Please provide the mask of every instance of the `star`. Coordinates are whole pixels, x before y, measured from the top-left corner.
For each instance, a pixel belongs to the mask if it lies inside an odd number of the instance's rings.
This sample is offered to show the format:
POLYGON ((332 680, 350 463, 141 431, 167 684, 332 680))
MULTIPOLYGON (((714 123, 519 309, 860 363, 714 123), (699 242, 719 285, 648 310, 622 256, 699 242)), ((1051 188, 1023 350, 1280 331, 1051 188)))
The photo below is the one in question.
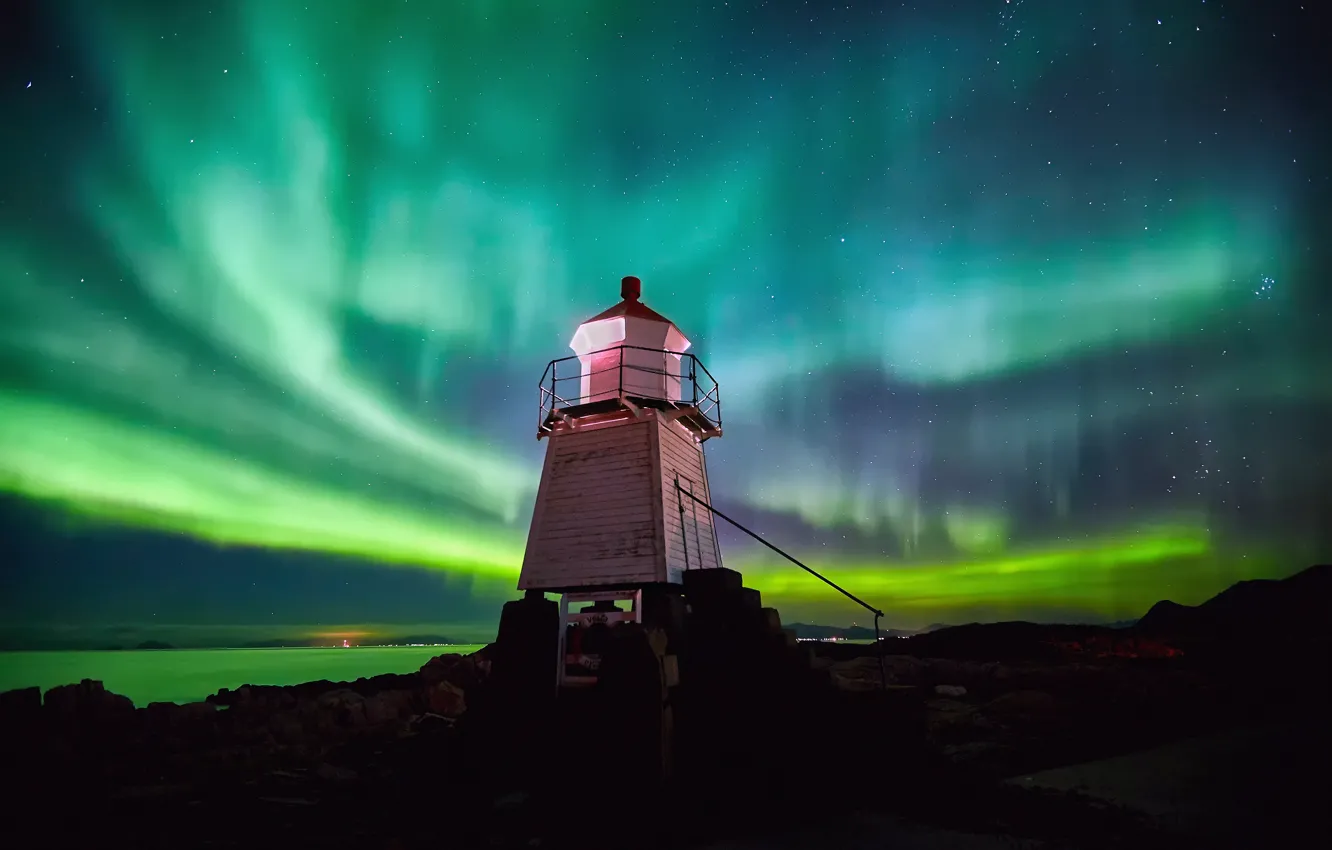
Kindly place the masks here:
MULTIPOLYGON (((287 606, 288 570, 369 571, 385 592, 365 617, 400 616, 430 576, 485 576, 510 594, 548 444, 531 442, 531 366, 562 355, 574 322, 615 301, 619 274, 642 271, 649 302, 696 336, 737 424, 709 459, 717 500, 822 557, 860 593, 895 601, 911 587, 924 617, 965 623, 977 606, 1055 618, 1066 604, 1096 616, 1138 615, 1167 594, 1165 575, 1199 600, 1253 540, 1247 579, 1299 564, 1286 556, 1326 537, 1316 518, 1282 506, 1315 502, 1328 401, 1321 393, 1323 269, 1308 248, 1322 176, 1300 149, 1320 124, 1294 101, 1271 106, 1299 72, 1266 60, 1273 27, 1235 27, 1229 55, 1201 41, 1180 57, 1115 5, 968 0, 994 32, 921 47, 957 13, 938 4, 845 4, 832 21, 786 11, 747 23, 748 60, 712 68, 733 35, 660 20, 629 55, 606 54, 602 23, 561 34, 561 50, 528 58, 507 32, 523 15, 464 26, 403 3, 384 4, 374 30, 393 35, 390 52, 343 52, 343 26, 299 15, 308 2, 266 0, 261 13, 219 27, 206 5, 140 0, 172 10, 173 50, 161 51, 163 19, 106 4, 106 18, 53 20, 50 36, 98 42, 98 84, 71 79, 25 111, 23 132, 7 134, 0 183, 25 194, 0 238, 6 270, 5 365, 35 386, 0 384, 0 470, 0 521, 8 530, 16 498, 129 527, 105 539, 130 561, 141 556, 129 533, 162 542, 165 563, 202 538, 210 571, 266 577, 223 615, 251 621, 262 598, 313 622, 343 611, 341 596, 287 606), (245 87, 207 80, 208 61, 246 61, 245 87), (866 246, 843 255, 822 241, 835 223, 854 228, 866 246), (873 55, 823 54, 825 39, 873 42, 873 55), (1230 485, 1243 450, 1268 481, 1230 485), (207 150, 180 152, 173 139, 189 128, 210 134, 207 150), (43 188, 68 171, 79 188, 72 198, 43 188), (1250 522, 1217 507, 1238 498, 1256 511, 1250 522), (1142 110, 1123 73, 1150 89, 1151 108, 1142 110), (1207 155, 1166 156, 1168 138, 1207 155), (465 415, 475 393, 488 407, 482 422, 465 415), (1067 53, 1082 38, 1115 46, 1067 53)), ((183 588, 155 590, 140 568, 87 563, 59 540, 66 562, 41 599, 0 597, 0 613, 40 602, 62 617, 63 578, 132 584, 109 617, 135 616, 183 588)), ((770 598, 796 595, 741 537, 722 554, 770 598)), ((459 589, 441 616, 491 622, 499 608, 459 589)), ((28 61, 70 74, 54 40, 28 61)), ((20 550, 20 571, 45 576, 36 547, 20 550)))

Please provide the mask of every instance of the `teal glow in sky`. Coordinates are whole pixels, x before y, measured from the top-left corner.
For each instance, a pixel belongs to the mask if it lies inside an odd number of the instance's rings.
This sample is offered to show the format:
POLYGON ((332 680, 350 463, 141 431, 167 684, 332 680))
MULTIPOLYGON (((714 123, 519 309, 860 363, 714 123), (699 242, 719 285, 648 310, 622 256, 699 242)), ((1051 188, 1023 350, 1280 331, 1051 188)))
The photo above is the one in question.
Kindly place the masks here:
MULTIPOLYGON (((1240 577, 1287 573, 1332 550, 1326 525, 1328 346, 1318 331, 1315 185, 1327 185, 1316 116, 1263 50, 1243 53, 1255 22, 1211 4, 972 2, 957 10, 813 7, 808 4, 629 4, 613 2, 240 2, 220 7, 138 1, 37 5, 5 70, 0 261, 0 483, 16 515, 46 518, 25 532, 23 618, 61 619, 61 594, 135 562, 143 600, 97 616, 247 619, 293 587, 265 552, 307 552, 299 569, 327 575, 285 621, 430 622, 422 600, 366 599, 363 613, 337 593, 348 572, 373 571, 391 589, 405 566, 441 572, 442 619, 484 622, 515 580, 539 470, 535 381, 581 320, 614 302, 620 275, 641 275, 645 301, 679 323, 722 387, 728 437, 708 446, 716 498, 773 538, 898 614, 901 626, 965 616, 1134 617, 1157 597, 1196 601, 1240 577), (250 600, 203 608, 187 590, 157 591, 140 569, 197 571, 198 588, 251 582, 250 600), (173 534, 227 548, 204 567, 187 566, 173 534)), ((735 539, 723 553, 786 608, 845 621, 821 594, 735 539)), ((1264 23, 1297 39, 1298 18, 1264 23)))

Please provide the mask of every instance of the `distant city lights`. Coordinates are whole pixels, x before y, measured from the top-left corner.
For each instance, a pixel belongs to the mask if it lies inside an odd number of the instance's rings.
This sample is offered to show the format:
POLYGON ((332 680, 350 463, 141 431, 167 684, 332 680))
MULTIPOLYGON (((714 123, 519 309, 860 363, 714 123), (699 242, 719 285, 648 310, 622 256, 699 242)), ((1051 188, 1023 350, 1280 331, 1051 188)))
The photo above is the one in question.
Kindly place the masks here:
MULTIPOLYGON (((486 645, 487 641, 474 644, 432 643, 388 644, 381 643, 359 644, 352 644, 349 640, 345 639, 334 648, 398 648, 471 647, 486 645)), ((313 646, 312 648, 330 648, 326 646, 313 646)))

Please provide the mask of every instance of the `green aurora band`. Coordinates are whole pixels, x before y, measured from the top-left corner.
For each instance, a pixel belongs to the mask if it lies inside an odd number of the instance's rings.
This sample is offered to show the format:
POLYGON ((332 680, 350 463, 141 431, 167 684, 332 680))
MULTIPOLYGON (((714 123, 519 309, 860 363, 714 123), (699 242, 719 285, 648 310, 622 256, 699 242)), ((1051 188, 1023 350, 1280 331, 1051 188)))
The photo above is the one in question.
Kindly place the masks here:
MULTIPOLYGON (((729 12, 587 0, 545 4, 473 0, 434 5, 250 0, 225 11, 134 2, 64 6, 101 106, 73 127, 45 207, 0 232, 0 489, 76 518, 231 545, 324 553, 471 578, 475 593, 502 594, 516 579, 543 446, 533 442, 536 378, 582 319, 608 304, 620 274, 641 274, 648 302, 681 324, 722 384, 728 437, 707 447, 718 500, 745 508, 758 530, 890 611, 889 625, 916 625, 964 615, 1135 617, 1159 597, 1195 603, 1238 578, 1286 575, 1319 545, 1275 531, 1231 528, 1216 481, 1297 476, 1300 464, 1230 427, 1211 432, 1187 484, 1163 467, 1161 493, 1078 503, 1079 449, 1122 425, 1188 413, 1186 428, 1225 419, 1234 405, 1330 397, 1321 366, 1290 340, 1280 295, 1255 299, 1257 281, 1288 279, 1290 173, 1262 162, 1224 179, 1245 148, 1213 150, 1191 171, 1170 164, 1197 151, 1149 147, 1171 115, 1142 105, 1156 123, 1122 133, 1124 168, 1108 173, 1072 161, 1077 144, 1025 115, 1069 66, 1038 47, 1083 32, 1084 12, 1061 5, 999 22, 1024 34, 999 43, 993 14, 921 19, 854 57, 832 45, 785 59, 756 35, 731 65, 704 32, 746 41, 729 12), (1176 372, 1120 374, 1113 358, 1203 342, 1214 352, 1185 385, 1176 372), (846 375, 867 375, 889 388, 864 405, 836 394, 846 375), (1110 363, 1073 391, 1050 376, 1099 358, 1110 363), (965 59, 941 61, 922 34, 949 41, 965 59), (909 394, 965 404, 892 409, 909 394), (1040 517, 1019 511, 1017 493, 1042 492, 1040 517), (944 485, 939 463, 975 476, 944 485), (1050 385, 1035 397, 1011 388, 1050 385)), ((738 542, 725 555, 791 619, 856 615, 809 578, 738 542)), ((1215 67, 1218 54, 1182 35, 1169 67, 1215 67)), ((1110 47, 1131 88, 1155 79, 1126 43, 1110 47)), ((36 104, 26 120, 54 136, 36 104)))

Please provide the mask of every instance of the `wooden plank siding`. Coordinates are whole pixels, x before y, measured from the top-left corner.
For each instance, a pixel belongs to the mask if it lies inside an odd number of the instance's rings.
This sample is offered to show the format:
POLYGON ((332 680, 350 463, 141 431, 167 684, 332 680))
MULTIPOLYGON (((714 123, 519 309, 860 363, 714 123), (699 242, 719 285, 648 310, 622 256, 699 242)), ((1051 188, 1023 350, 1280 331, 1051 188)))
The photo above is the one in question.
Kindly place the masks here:
POLYGON ((663 509, 663 531, 668 581, 679 581, 681 572, 686 569, 713 568, 720 566, 713 517, 709 510, 688 497, 677 495, 675 481, 678 474, 682 489, 692 492, 706 503, 712 503, 701 446, 689 432, 677 423, 658 420, 657 424, 661 461, 661 485, 663 509), (681 505, 684 511, 683 525, 681 521, 681 505))
POLYGON ((640 582, 680 581, 683 570, 721 566, 711 511, 685 497, 683 526, 675 483, 678 474, 682 486, 710 504, 711 498, 701 446, 684 427, 647 410, 641 419, 622 421, 600 427, 554 433, 549 440, 518 589, 560 589, 640 582))
POLYGON ((550 437, 518 587, 522 589, 562 588, 665 580, 665 563, 661 548, 661 496, 655 419, 642 419, 589 430, 558 433, 550 437))

